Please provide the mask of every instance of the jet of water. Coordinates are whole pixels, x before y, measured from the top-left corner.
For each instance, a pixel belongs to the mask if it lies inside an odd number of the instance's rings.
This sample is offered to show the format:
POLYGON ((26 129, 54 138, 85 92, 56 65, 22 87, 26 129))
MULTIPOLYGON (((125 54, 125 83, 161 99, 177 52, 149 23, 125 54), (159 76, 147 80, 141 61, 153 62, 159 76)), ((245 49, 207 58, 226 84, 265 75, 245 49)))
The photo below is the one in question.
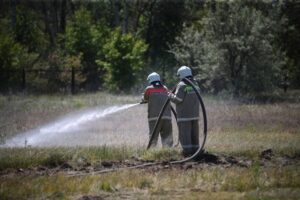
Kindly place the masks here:
POLYGON ((7 141, 4 146, 24 146, 24 144, 32 145, 36 145, 42 142, 47 140, 47 138, 68 132, 73 131, 80 128, 80 126, 84 124, 107 116, 108 115, 130 108, 140 104, 138 103, 134 104, 128 104, 116 106, 112 106, 105 109, 97 108, 90 109, 76 114, 70 114, 53 123, 44 126, 38 129, 26 132, 15 137, 7 141))
POLYGON ((61 121, 59 121, 54 124, 49 126, 43 127, 40 130, 41 133, 50 133, 55 132, 60 133, 72 130, 87 122, 102 118, 110 114, 116 113, 116 112, 127 109, 134 106, 139 105, 137 104, 125 104, 127 105, 109 107, 103 110, 95 109, 82 114, 79 116, 72 118, 68 118, 61 121))

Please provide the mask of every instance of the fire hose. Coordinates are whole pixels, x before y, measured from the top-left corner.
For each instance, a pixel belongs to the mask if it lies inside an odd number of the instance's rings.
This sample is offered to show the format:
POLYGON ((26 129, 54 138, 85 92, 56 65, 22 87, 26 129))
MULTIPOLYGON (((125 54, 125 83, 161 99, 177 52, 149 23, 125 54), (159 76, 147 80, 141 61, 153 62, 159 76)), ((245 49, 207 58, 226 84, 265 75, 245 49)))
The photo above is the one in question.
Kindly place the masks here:
MULTIPOLYGON (((199 147, 195 153, 189 157, 187 157, 181 160, 179 160, 168 162, 163 162, 166 164, 179 164, 190 161, 199 156, 203 153, 204 147, 206 141, 207 135, 207 119, 205 106, 201 96, 199 92, 195 86, 193 82, 186 78, 182 80, 187 84, 191 86, 195 92, 198 98, 201 107, 203 120, 203 139, 201 144, 199 144, 199 147)), ((134 169, 157 165, 162 163, 160 162, 152 162, 150 163, 145 163, 131 166, 127 167, 116 168, 106 169, 103 170, 86 173, 73 174, 69 176, 72 176, 93 175, 106 173, 115 171, 119 171, 127 169, 134 169)), ((151 134, 148 145, 147 144, 147 149, 149 149, 153 141, 154 137, 154 133, 156 133, 158 126, 159 123, 166 108, 169 103, 170 105, 170 99, 168 98, 165 102, 160 112, 154 128, 151 134)), ((171 109, 177 121, 177 116, 176 112, 172 106, 171 105, 171 109)))
MULTIPOLYGON (((195 92, 197 96, 201 107, 203 118, 203 138, 202 142, 196 152, 192 155, 191 156, 181 160, 175 161, 170 162, 170 164, 174 164, 186 162, 191 160, 195 158, 200 155, 203 151, 204 146, 206 141, 207 133, 207 119, 205 106, 201 96, 199 92, 195 86, 193 82, 186 78, 184 78, 183 81, 187 84, 191 86, 195 92)), ((151 134, 150 139, 148 144, 147 149, 149 149, 152 143, 160 121, 165 110, 168 104, 170 104, 170 99, 168 98, 165 102, 159 114, 158 118, 156 122, 153 130, 151 134)), ((176 118, 176 113, 173 108, 174 107, 171 107, 172 111, 176 118)))

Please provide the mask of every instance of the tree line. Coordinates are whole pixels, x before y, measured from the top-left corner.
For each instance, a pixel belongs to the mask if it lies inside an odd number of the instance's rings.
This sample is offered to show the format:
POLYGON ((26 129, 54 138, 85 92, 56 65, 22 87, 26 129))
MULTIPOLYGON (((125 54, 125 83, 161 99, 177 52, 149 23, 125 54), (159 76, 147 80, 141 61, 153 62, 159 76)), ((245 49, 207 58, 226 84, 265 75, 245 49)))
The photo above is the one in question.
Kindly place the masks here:
POLYGON ((180 65, 187 65, 191 67, 203 90, 209 92, 216 93, 227 91, 238 96, 246 94, 259 94, 265 92, 271 92, 278 89, 300 88, 300 28, 299 19, 300 3, 296 1, 270 1, 244 1, 188 0, 96 0, 92 1, 74 0, 53 0, 45 1, 25 0, 0 0, 0 91, 5 92, 18 87, 21 74, 19 70, 25 70, 44 69, 44 74, 32 73, 28 75, 27 79, 36 91, 51 91, 55 92, 62 88, 66 88, 70 83, 70 78, 67 72, 76 69, 76 88, 91 91, 102 89, 113 91, 127 91, 144 83, 147 73, 154 71, 160 73, 166 83, 171 85, 177 82, 176 71, 180 65))

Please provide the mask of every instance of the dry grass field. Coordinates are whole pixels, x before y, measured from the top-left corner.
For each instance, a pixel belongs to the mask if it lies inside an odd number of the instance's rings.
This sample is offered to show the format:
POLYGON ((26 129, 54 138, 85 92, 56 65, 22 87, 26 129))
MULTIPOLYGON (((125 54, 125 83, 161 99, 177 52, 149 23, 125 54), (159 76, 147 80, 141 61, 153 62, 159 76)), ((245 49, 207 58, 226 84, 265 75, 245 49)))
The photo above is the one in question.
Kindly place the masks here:
MULTIPOLYGON (((180 148, 161 149, 160 147, 148 151, 144 150, 148 137, 148 131, 145 105, 140 105, 126 111, 110 115, 90 125, 95 133, 102 133, 95 138, 91 134, 77 140, 87 140, 88 142, 77 143, 63 146, 61 141, 56 141, 59 146, 43 147, 0 148, 0 199, 250 199, 299 199, 300 195, 300 107, 299 96, 292 95, 288 98, 270 103, 244 103, 228 98, 205 96, 204 101, 206 106, 208 118, 208 136, 205 148, 215 159, 204 159, 190 162, 180 165, 169 165, 166 161, 182 158, 180 148), (127 169, 106 173, 97 173, 103 170, 129 166, 154 161, 160 162, 157 165, 138 169, 127 169), (106 135, 103 140, 101 134, 106 135)), ((2 140, 9 137, 55 120, 57 116, 62 116, 67 113, 99 105, 106 106, 139 102, 139 96, 116 96, 103 93, 72 96, 0 96, 0 119, 2 140)), ((174 122, 174 134, 178 133, 174 122)))
POLYGON ((0 96, 0 129, 2 138, 12 137, 14 135, 37 127, 52 121, 59 117, 64 115, 72 111, 76 111, 81 109, 98 106, 104 106, 116 104, 135 103, 139 101, 139 97, 128 96, 122 95, 108 95, 104 93, 98 93, 96 94, 82 94, 74 96, 61 95, 29 96, 16 95, 6 96, 0 96))

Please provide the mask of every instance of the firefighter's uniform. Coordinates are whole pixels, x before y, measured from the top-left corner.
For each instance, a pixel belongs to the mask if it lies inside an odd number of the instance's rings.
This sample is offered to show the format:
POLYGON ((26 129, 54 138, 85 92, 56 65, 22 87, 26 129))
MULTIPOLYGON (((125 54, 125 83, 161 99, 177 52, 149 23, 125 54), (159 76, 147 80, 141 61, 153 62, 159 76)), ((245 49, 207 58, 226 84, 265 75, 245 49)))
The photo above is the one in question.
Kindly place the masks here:
MULTIPOLYGON (((170 94, 170 100, 176 104, 177 120, 178 127, 179 131, 179 140, 181 144, 183 149, 183 153, 186 155, 190 155, 196 152, 199 147, 199 123, 198 125, 199 117, 199 103, 196 92, 195 93, 194 89, 183 81, 181 81, 177 86, 175 94, 170 94)), ((196 81, 191 78, 190 79, 194 84, 199 91, 200 90, 196 81)))
MULTIPOLYGON (((148 103, 148 114, 149 132, 150 137, 154 127, 156 122, 158 118, 160 112, 164 104, 168 98, 168 89, 159 82, 154 82, 145 89, 143 97, 143 101, 147 103, 148 103)), ((154 133, 154 137, 153 140, 152 145, 156 145, 157 144, 159 133, 161 137, 162 145, 165 147, 171 147, 173 144, 172 128, 171 117, 171 109, 170 105, 168 105, 163 114, 158 126, 156 133, 154 133)))

